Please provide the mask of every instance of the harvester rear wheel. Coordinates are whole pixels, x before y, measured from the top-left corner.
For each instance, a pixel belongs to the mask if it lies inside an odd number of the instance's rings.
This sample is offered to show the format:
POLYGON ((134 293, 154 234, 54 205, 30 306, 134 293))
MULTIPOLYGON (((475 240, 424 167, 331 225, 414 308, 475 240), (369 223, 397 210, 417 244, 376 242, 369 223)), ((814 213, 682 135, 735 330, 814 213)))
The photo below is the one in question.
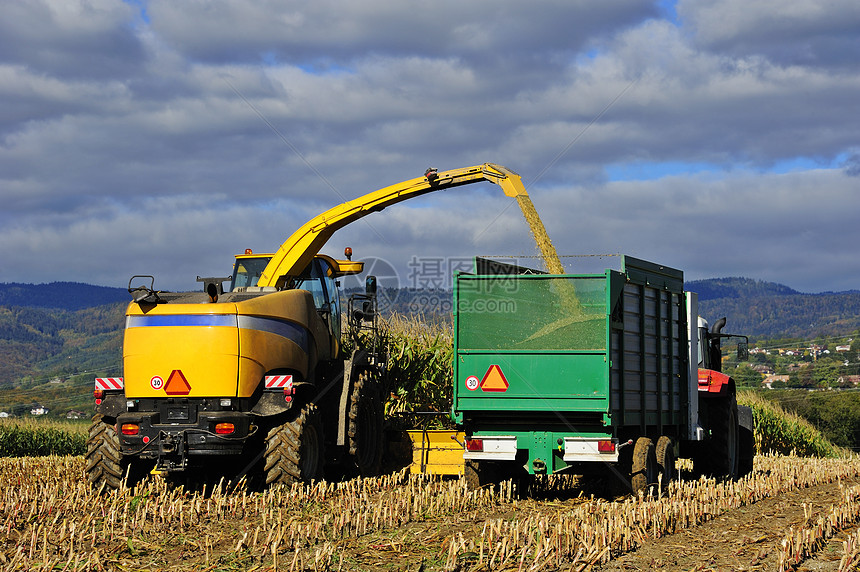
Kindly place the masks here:
POLYGON ((658 440, 655 452, 659 470, 662 475, 662 483, 665 488, 669 483, 677 477, 676 467, 675 469, 676 460, 673 443, 670 437, 666 436, 661 436, 658 440))
POLYGON ((631 484, 634 493, 638 493, 646 490, 648 486, 657 482, 658 468, 654 442, 649 438, 645 437, 641 437, 636 440, 633 454, 631 484))
POLYGON ((373 476, 379 474, 381 466, 383 447, 383 422, 384 412, 378 380, 372 371, 364 370, 359 373, 350 395, 350 406, 348 414, 348 430, 349 452, 355 468, 361 476, 373 476))
POLYGON ((146 476, 146 471, 139 460, 125 457, 121 453, 119 437, 116 431, 116 426, 112 418, 106 418, 97 413, 93 418, 88 434, 85 471, 87 479, 96 490, 104 486, 106 490, 121 488, 124 482, 131 488, 146 476))
POLYGON ((324 444, 321 419, 315 404, 307 404, 301 411, 297 417, 270 430, 266 439, 265 462, 264 470, 266 479, 266 485, 302 482, 306 483, 323 478, 324 444))

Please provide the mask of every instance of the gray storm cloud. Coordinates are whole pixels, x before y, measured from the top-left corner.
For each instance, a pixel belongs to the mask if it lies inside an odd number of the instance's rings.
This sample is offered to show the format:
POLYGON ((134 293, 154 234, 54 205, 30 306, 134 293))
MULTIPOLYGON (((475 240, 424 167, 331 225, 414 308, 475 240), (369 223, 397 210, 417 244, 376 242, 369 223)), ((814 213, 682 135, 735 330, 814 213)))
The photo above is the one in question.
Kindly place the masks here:
MULTIPOLYGON (((423 8, 396 2, 135 2, 8 1, 0 11, 0 282, 79 281, 123 287, 133 273, 157 274, 161 288, 195 288, 195 275, 229 273, 232 255, 250 247, 257 251, 274 250, 300 223, 341 201, 423 173, 426 167, 454 168, 493 160, 521 173, 561 254, 625 252, 684 268, 690 278, 737 275, 780 282, 802 291, 857 289, 860 273, 851 245, 859 243, 857 186, 860 14, 855 2, 743 3, 733 0, 714 2, 439 2, 423 8)), ((414 257, 466 257, 476 254, 536 254, 517 207, 487 184, 448 191, 398 205, 337 233, 328 250, 337 255, 347 243, 360 255, 386 258, 406 277, 414 257)))

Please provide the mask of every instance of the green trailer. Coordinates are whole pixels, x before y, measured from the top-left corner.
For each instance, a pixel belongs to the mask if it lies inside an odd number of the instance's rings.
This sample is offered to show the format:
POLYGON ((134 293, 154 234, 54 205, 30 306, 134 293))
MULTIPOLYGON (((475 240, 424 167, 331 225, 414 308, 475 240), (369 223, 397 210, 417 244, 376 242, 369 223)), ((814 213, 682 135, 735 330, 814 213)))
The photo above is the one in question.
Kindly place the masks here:
POLYGON ((564 471, 582 474, 600 472, 615 475, 635 490, 656 482, 662 471, 666 480, 674 477, 675 459, 680 453, 695 458, 700 471, 734 477, 744 471, 752 434, 749 421, 738 426, 739 416, 748 419, 748 411, 738 412, 733 379, 719 372, 719 342, 728 335, 709 330, 697 316, 696 295, 685 292, 682 271, 624 255, 620 270, 607 269, 602 274, 550 275, 484 259, 475 259, 475 273, 458 273, 454 280, 455 333, 453 419, 465 432, 464 472, 472 487, 514 477, 564 471))

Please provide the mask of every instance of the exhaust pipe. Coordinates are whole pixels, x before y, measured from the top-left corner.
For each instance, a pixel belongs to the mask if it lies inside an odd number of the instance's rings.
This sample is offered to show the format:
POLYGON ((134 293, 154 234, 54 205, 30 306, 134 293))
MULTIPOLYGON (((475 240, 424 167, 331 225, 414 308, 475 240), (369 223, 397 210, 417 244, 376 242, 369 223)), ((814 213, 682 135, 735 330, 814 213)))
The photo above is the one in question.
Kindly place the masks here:
POLYGON ((719 334, 724 326, 726 325, 727 319, 726 317, 722 317, 712 326, 711 331, 712 334, 719 334))

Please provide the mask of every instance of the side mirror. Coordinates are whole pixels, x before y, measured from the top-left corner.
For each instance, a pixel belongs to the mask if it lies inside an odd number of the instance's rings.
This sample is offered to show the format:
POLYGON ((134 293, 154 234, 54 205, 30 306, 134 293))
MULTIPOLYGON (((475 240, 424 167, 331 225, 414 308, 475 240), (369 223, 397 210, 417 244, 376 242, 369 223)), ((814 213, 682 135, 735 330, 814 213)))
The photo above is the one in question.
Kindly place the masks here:
POLYGON ((371 295, 375 295, 377 291, 377 280, 376 276, 367 276, 365 285, 366 289, 366 294, 371 295))
POLYGON ((150 275, 134 275, 129 281, 127 290, 132 296, 133 302, 139 304, 156 304, 162 302, 156 291, 154 291, 154 277, 150 275), (149 279, 149 286, 145 286, 145 280, 139 281, 144 283, 134 287, 132 285, 138 278, 143 279, 149 279))
POLYGON ((737 355, 738 361, 749 361, 749 350, 747 342, 739 342, 737 349, 737 355))

